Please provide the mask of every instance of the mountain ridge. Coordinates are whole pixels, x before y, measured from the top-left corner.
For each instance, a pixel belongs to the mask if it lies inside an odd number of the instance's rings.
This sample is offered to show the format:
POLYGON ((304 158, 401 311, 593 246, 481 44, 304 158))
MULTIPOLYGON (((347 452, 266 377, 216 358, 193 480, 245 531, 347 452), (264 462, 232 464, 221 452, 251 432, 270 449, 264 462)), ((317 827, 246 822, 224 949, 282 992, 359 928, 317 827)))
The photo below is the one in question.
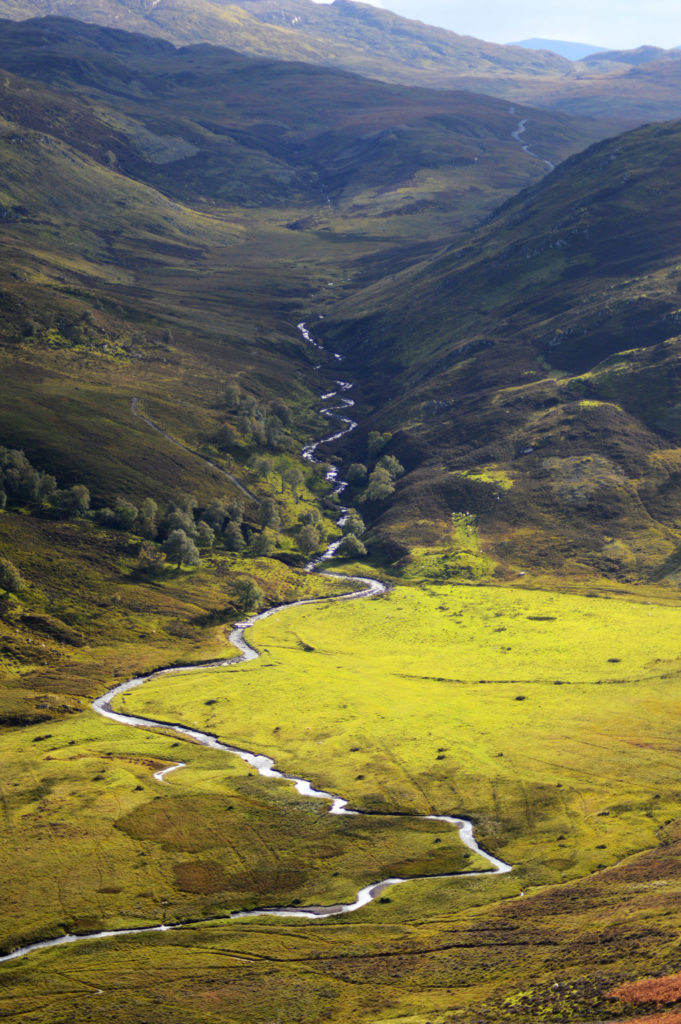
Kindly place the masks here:
POLYGON ((363 389, 374 410, 372 429, 392 433, 391 450, 413 473, 402 480, 393 507, 378 511, 376 529, 409 546, 417 542, 411 527, 419 504, 430 501, 445 523, 444 509, 476 511, 503 572, 510 555, 517 568, 580 574, 587 568, 623 579, 656 578, 681 544, 681 518, 673 511, 681 500, 676 464, 681 465, 676 397, 681 351, 678 299, 679 232, 666 200, 679 187, 672 172, 681 151, 681 122, 641 129, 597 144, 564 162, 550 177, 505 204, 465 242, 342 302, 325 327, 331 339, 364 367, 363 389), (374 365, 387 367, 394 384, 388 395, 370 386, 374 365))

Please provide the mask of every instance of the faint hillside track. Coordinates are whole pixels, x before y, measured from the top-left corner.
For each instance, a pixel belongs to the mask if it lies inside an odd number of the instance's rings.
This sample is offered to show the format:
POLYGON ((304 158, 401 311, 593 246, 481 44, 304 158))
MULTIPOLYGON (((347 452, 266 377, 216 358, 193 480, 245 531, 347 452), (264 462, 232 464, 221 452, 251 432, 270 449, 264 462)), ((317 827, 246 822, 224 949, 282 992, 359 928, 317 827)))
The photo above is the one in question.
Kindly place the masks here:
POLYGON ((206 457, 195 451, 171 435, 141 411, 139 397, 132 397, 130 405, 132 413, 139 418, 148 426, 175 446, 205 463, 216 472, 230 481, 238 490, 252 501, 259 505, 259 498, 235 477, 227 471, 206 457))

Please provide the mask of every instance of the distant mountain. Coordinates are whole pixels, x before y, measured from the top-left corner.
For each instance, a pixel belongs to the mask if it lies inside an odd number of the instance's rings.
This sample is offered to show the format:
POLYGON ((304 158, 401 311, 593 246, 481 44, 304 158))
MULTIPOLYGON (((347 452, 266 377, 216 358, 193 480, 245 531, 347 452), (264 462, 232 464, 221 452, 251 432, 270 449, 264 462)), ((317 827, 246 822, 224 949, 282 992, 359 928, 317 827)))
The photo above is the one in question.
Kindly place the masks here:
POLYGON ((503 77, 508 74, 534 78, 570 72, 570 63, 555 54, 536 53, 477 40, 411 20, 367 4, 343 0, 321 5, 310 0, 250 0, 211 2, 207 0, 77 0, 0 0, 0 15, 17 20, 36 16, 59 15, 161 37, 178 45, 206 42, 226 46, 248 55, 325 64, 379 79, 442 88, 455 88, 461 76, 503 77))
POLYGON ((610 64, 624 64, 635 67, 667 59, 681 59, 681 53, 678 48, 672 49, 667 49, 651 46, 642 46, 636 49, 624 51, 616 50, 600 51, 586 57, 583 62, 588 66, 593 67, 610 64))
POLYGON ((560 55, 571 61, 579 61, 592 54, 607 51, 608 47, 599 47, 588 44, 558 40, 538 38, 532 38, 508 44, 532 50, 547 50, 560 55))
POLYGON ((484 540, 501 566, 568 572, 595 571, 625 579, 657 579, 678 571, 681 564, 681 315, 678 268, 681 263, 681 122, 647 127, 594 146, 566 162, 531 191, 508 202, 485 227, 442 254, 346 300, 325 327, 335 345, 345 348, 348 365, 361 365, 364 395, 374 408, 373 429, 392 432, 391 451, 412 471, 401 481, 396 501, 388 511, 377 510, 374 530, 396 549, 420 543, 410 523, 439 519, 445 536, 449 512, 463 509, 477 515, 484 540), (390 385, 373 386, 389 367, 390 385))
MULTIPOLYGON (((233 205, 328 208, 347 214, 352 205, 360 217, 371 216, 373 205, 385 220, 417 202, 422 214, 434 203, 444 226, 457 213, 456 194, 467 194, 466 220, 484 215, 498 202, 545 173, 540 156, 556 162, 583 146, 590 137, 570 118, 520 107, 512 112, 503 101, 466 92, 414 89, 365 79, 340 70, 304 64, 251 58, 223 48, 199 45, 179 49, 165 41, 54 17, 23 22, 0 21, 0 68, 91 102, 93 95, 111 111, 88 138, 92 153, 106 150, 118 169, 177 198, 192 200, 199 196, 233 205), (537 146, 536 155, 526 153, 511 136, 522 116, 533 121, 528 141, 537 146), (471 195, 471 174, 475 181, 475 195, 471 195)), ((56 133, 69 132, 68 123, 49 126, 56 133)), ((84 141, 77 136, 66 141, 78 146, 84 141)))
POLYGON ((638 58, 603 64, 596 60, 585 68, 552 51, 496 45, 410 20, 367 4, 344 0, 322 5, 309 0, 71 0, 0 0, 0 15, 18 21, 36 16, 57 15, 163 38, 179 46, 206 43, 225 46, 249 56, 317 64, 358 73, 363 76, 389 82, 440 89, 464 89, 538 107, 552 108, 601 121, 601 136, 638 124, 681 116, 681 76, 673 76, 655 60, 648 64, 652 74, 630 86, 625 77, 638 58))

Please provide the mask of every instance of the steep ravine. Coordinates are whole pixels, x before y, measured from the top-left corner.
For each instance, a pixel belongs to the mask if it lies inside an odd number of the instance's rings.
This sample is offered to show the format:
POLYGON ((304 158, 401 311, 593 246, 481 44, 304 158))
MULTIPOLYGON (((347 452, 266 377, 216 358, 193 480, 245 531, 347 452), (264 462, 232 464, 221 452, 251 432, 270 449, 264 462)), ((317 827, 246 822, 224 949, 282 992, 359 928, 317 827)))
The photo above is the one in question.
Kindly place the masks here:
MULTIPOLYGON (((214 663, 170 668, 133 678, 114 687, 93 702, 92 708, 99 714, 117 723, 137 728, 166 730, 199 744, 240 758, 264 778, 291 782, 301 796, 327 801, 331 815, 358 815, 366 813, 349 807, 347 800, 331 793, 315 789, 310 781, 278 770, 269 756, 224 743, 215 736, 174 722, 143 718, 114 711, 113 704, 116 698, 160 676, 209 668, 231 668, 260 656, 245 638, 245 631, 258 622, 288 608, 323 602, 353 600, 376 597, 386 592, 386 586, 376 579, 325 573, 359 588, 345 594, 324 598, 307 599, 271 608, 234 626, 229 641, 241 652, 238 656, 214 663)), ((278 907, 269 907, 233 913, 225 921, 241 920, 265 916, 275 916, 316 920, 350 913, 370 903, 388 888, 414 879, 389 877, 375 882, 361 889, 352 903, 345 904, 278 907)), ((0 958, 0 964, 12 961, 34 952, 80 941, 175 930, 222 919, 213 917, 203 922, 168 924, 73 935, 69 934, 24 946, 0 958)), ((357 427, 355 421, 343 414, 355 404, 348 394, 353 386, 349 381, 335 380, 337 390, 324 393, 321 399, 326 402, 338 398, 337 402, 322 408, 322 414, 341 423, 340 430, 302 449, 303 459, 318 463, 316 452, 319 446, 337 440, 357 427)), ((486 860, 490 866, 487 871, 461 872, 417 878, 454 878, 507 873, 512 867, 482 850, 475 839, 473 824, 467 819, 442 815, 399 815, 416 819, 446 822, 459 831, 459 836, 466 847, 486 860)), ((305 341, 319 349, 321 357, 340 362, 341 356, 336 353, 327 354, 312 337, 304 323, 297 326, 305 341)), ((325 552, 306 565, 306 572, 319 571, 320 564, 333 556, 340 542, 335 540, 325 552)), ((340 494, 346 486, 335 469, 329 469, 327 479, 335 484, 335 493, 340 494)), ((163 785, 168 774, 185 766, 179 762, 156 773, 153 777, 163 785)), ((348 509, 341 509, 340 524, 348 509)))

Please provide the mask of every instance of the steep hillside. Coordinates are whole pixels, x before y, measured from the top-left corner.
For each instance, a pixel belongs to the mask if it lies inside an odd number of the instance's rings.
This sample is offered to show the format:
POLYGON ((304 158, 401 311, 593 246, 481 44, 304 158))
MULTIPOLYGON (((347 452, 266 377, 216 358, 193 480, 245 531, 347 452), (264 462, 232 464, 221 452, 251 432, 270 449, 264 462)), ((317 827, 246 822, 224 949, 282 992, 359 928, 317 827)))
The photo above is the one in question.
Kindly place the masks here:
POLYGON ((642 129, 600 145, 566 162, 538 187, 511 201, 467 242, 346 301, 326 329, 365 370, 365 395, 375 410, 375 426, 394 435, 389 448, 412 472, 399 484, 393 507, 376 506, 378 531, 418 548, 427 535, 451 550, 449 515, 474 512, 497 571, 554 571, 577 575, 594 571, 626 580, 675 576, 681 535, 681 455, 678 398, 681 352, 679 297, 679 182, 675 170, 681 158, 681 124, 642 129), (439 519, 440 537, 414 522, 439 519), (378 383, 388 372, 393 383, 389 392, 378 383))

